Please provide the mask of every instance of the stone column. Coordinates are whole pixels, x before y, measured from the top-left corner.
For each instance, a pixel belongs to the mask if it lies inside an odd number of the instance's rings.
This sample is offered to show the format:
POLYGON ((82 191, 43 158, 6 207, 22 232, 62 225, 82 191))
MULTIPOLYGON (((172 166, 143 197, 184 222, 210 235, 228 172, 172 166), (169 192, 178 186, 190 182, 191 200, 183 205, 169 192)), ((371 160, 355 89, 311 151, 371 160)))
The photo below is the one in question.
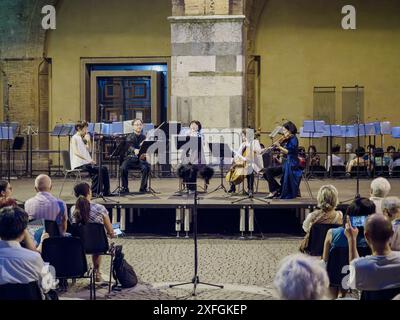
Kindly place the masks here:
POLYGON ((172 74, 171 115, 173 119, 186 124, 193 119, 201 121, 204 127, 215 128, 242 127, 243 123, 244 81, 244 24, 245 16, 241 15, 212 15, 173 16, 169 18, 171 25, 171 39, 172 51, 171 66, 172 74))

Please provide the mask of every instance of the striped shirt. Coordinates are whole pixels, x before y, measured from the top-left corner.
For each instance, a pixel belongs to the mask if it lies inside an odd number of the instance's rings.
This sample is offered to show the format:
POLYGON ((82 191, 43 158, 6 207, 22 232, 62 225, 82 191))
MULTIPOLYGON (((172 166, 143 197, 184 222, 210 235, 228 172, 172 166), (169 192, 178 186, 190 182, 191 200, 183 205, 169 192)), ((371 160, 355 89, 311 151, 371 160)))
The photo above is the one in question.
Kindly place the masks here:
POLYGON ((67 208, 65 202, 55 197, 49 192, 38 192, 35 197, 28 199, 25 203, 25 210, 28 214, 31 219, 42 219, 47 220, 54 221, 58 224, 61 224, 63 220, 63 216, 67 214, 67 208))
MULTIPOLYGON (((103 205, 92 202, 90 202, 90 204, 89 223, 97 223, 104 224, 104 217, 108 216, 108 212, 106 208, 103 205)), ((76 218, 75 211, 75 205, 71 207, 71 217, 72 223, 79 223, 76 218)))

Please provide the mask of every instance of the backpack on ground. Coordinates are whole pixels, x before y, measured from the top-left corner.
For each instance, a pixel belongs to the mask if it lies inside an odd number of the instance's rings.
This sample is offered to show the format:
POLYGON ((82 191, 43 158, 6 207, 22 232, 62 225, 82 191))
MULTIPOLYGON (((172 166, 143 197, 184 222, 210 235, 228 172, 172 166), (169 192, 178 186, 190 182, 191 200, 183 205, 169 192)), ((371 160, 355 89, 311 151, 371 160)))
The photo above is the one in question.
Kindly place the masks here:
POLYGON ((132 266, 124 259, 124 255, 122 252, 122 245, 118 245, 113 248, 114 252, 113 269, 113 276, 116 282, 116 285, 120 284, 121 288, 131 288, 137 285, 138 281, 137 276, 132 266))

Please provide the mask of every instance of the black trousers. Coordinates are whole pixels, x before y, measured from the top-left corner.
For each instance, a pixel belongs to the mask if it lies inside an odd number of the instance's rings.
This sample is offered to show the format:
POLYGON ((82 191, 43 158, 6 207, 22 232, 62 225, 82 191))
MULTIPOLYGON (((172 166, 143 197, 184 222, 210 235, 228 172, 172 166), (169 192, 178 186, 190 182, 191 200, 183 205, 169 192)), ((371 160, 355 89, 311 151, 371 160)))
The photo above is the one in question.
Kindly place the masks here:
POLYGON ((267 180, 269 187, 269 191, 272 193, 276 192, 281 193, 281 184, 278 183, 275 178, 279 176, 282 176, 283 172, 283 167, 279 166, 281 167, 271 167, 267 169, 263 176, 264 176, 265 180, 267 180))
POLYGON ((193 191, 196 189, 197 178, 198 174, 204 179, 207 184, 208 184, 214 173, 213 169, 210 166, 202 165, 185 164, 180 166, 178 170, 178 175, 183 179, 183 183, 186 184, 187 189, 193 191))
MULTIPOLYGON (((246 175, 247 185, 248 192, 249 191, 253 192, 254 190, 254 173, 248 175, 246 175)), ((236 190, 236 185, 232 183, 231 184, 231 189, 236 190)))
POLYGON ((149 178, 150 170, 150 164, 146 161, 140 160, 136 157, 131 157, 124 160, 120 168, 121 174, 121 179, 122 187, 124 188, 128 188, 128 174, 130 169, 140 169, 141 171, 142 176, 141 181, 140 190, 143 191, 147 189, 147 183, 149 178))
POLYGON ((91 188, 93 194, 97 194, 102 192, 104 194, 109 194, 110 192, 110 182, 109 175, 107 167, 103 166, 100 168, 101 180, 102 188, 100 188, 99 173, 99 166, 91 164, 87 164, 76 168, 83 171, 88 172, 90 176, 92 181, 91 188))

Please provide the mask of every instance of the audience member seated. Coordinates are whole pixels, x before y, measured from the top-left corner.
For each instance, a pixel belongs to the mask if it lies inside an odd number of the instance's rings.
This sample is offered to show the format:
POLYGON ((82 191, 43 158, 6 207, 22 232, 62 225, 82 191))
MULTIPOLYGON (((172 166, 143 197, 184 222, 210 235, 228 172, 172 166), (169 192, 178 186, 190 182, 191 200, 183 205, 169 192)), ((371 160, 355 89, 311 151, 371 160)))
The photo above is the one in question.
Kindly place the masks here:
POLYGON ((370 143, 367 147, 367 149, 366 153, 364 157, 364 160, 369 160, 371 164, 372 163, 374 162, 374 155, 375 149, 375 145, 371 144, 370 143))
POLYGON ((311 144, 308 148, 307 156, 308 162, 308 166, 313 167, 321 166, 320 165, 320 157, 317 153, 317 151, 316 146, 312 145, 311 144))
POLYGON ((13 206, 13 207, 17 206, 17 204, 16 200, 12 198, 12 187, 9 182, 4 180, 0 180, 0 208, 2 208, 8 206, 13 206))
POLYGON ((382 210, 382 201, 389 193, 391 189, 391 186, 388 180, 384 178, 380 177, 375 179, 371 182, 370 189, 370 200, 373 201, 376 207, 376 213, 383 213, 382 210))
POLYGON ((294 254, 283 259, 274 280, 274 285, 281 300, 320 300, 325 299, 329 284, 329 281, 327 273, 324 267, 315 259, 303 254, 294 254))
POLYGON ((346 153, 345 158, 346 156, 346 164, 355 158, 356 158, 356 154, 353 151, 353 147, 351 143, 347 143, 345 147, 346 153))
POLYGON ((306 233, 301 245, 300 249, 303 253, 303 249, 307 248, 311 229, 314 224, 343 224, 343 215, 341 211, 336 211, 335 209, 338 203, 338 192, 336 188, 332 185, 325 185, 320 188, 317 195, 318 209, 312 212, 308 215, 303 223, 303 229, 306 233))
POLYGON ((397 197, 386 197, 382 202, 382 210, 385 216, 387 216, 392 223, 394 233, 392 238, 390 242, 391 249, 395 251, 400 251, 400 199, 397 197))
POLYGON ((400 287, 400 252, 393 252, 390 247, 390 240, 393 234, 392 224, 388 218, 383 215, 372 215, 366 220, 364 232, 364 236, 372 251, 372 255, 360 258, 357 249, 357 240, 359 232, 358 228, 352 226, 348 218, 346 224, 345 234, 348 240, 349 252, 350 274, 348 283, 350 288, 354 288, 359 290, 374 291, 400 287))
MULTIPOLYGON (((330 251, 337 247, 348 247, 348 243, 345 234, 345 230, 344 226, 328 230, 325 240, 323 254, 322 258, 327 264, 330 251)), ((376 210, 375 204, 370 200, 366 198, 358 198, 353 201, 349 206, 346 212, 346 217, 355 217, 368 216, 374 214, 376 210)), ((362 233, 357 239, 357 247, 367 247, 368 245, 362 233)), ((333 288, 333 286, 330 290, 332 296, 337 297, 339 293, 338 288, 333 288)), ((341 292, 342 296, 345 292, 341 292)))
POLYGON ((396 152, 396 148, 393 146, 391 145, 387 147, 386 151, 386 155, 384 156, 385 162, 388 164, 386 165, 390 165, 390 163, 392 159, 392 155, 396 152))
POLYGON ((384 152, 382 148, 376 148, 374 151, 374 162, 373 162, 375 167, 381 167, 388 166, 390 161, 390 159, 384 157, 384 152))
POLYGON ((353 167, 358 167, 356 166, 363 167, 368 167, 368 160, 365 160, 364 157, 366 153, 364 147, 360 147, 356 149, 355 154, 356 152, 356 157, 347 164, 347 168, 346 170, 348 174, 350 174, 352 170, 353 167))
POLYGON ((65 202, 55 197, 51 194, 52 182, 49 176, 42 174, 35 179, 35 189, 37 193, 35 196, 27 200, 25 204, 25 209, 29 216, 30 220, 42 219, 44 220, 55 221, 59 227, 60 234, 63 235, 65 234, 67 227, 67 219, 68 215, 67 208, 65 202))
MULTIPOLYGON (((107 234, 110 238, 114 238, 114 233, 107 209, 102 205, 91 201, 92 197, 91 189, 88 183, 84 182, 77 184, 74 188, 74 192, 77 199, 76 203, 71 209, 71 219, 73 224, 81 224, 94 223, 103 224, 105 228, 107 234)), ((100 272, 101 256, 97 255, 92 255, 93 266, 96 274, 96 281, 99 282, 103 281, 102 276, 100 272)))
POLYGON ((394 152, 392 155, 392 159, 390 160, 389 167, 389 173, 392 174, 393 174, 394 168, 399 167, 400 167, 400 152, 394 152))
POLYGON ((328 156, 326 162, 325 161, 325 166, 328 172, 330 170, 331 162, 333 167, 336 166, 344 166, 344 162, 342 158, 338 155, 336 154, 340 152, 340 145, 336 145, 331 148, 332 155, 332 162, 331 160, 331 156, 328 156))
MULTIPOLYGON (((44 262, 38 252, 21 247, 20 243, 25 239, 25 235, 27 231, 28 215, 24 210, 18 207, 6 207, 0 210, 0 285, 12 283, 15 284, 26 284, 37 281, 41 287, 41 279, 47 276, 48 269, 46 270, 44 262)), ((42 236, 41 243, 48 235, 44 233, 42 236)))

